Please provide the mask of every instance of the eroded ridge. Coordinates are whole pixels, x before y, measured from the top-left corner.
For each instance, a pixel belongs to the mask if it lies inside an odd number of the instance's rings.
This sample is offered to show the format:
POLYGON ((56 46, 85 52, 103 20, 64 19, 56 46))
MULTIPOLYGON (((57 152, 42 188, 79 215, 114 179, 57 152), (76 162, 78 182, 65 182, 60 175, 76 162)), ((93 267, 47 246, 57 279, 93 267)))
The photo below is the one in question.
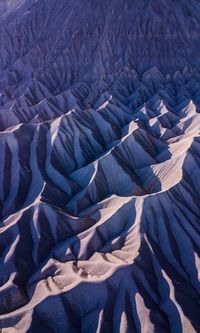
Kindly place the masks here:
POLYGON ((199 281, 199 247, 200 146, 200 75, 199 71, 200 57, 198 40, 200 31, 200 6, 197 1, 139 1, 133 0, 71 1, 40 0, 6 2, 6 9, 0 17, 0 205, 0 327, 3 333, 13 332, 134 333, 187 333, 200 332, 199 281))

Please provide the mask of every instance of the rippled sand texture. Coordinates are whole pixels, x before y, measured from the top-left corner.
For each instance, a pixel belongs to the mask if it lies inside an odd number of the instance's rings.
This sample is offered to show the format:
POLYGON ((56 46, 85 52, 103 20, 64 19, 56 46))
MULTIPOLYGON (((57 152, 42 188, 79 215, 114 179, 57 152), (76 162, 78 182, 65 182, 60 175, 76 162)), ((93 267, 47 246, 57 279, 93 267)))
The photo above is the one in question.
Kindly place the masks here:
POLYGON ((1 212, 0 233, 0 327, 3 333, 27 332, 32 333, 187 333, 200 332, 199 274, 200 270, 200 90, 200 2, 196 0, 122 0, 29 0, 12 2, 0 17, 0 187, 1 212))

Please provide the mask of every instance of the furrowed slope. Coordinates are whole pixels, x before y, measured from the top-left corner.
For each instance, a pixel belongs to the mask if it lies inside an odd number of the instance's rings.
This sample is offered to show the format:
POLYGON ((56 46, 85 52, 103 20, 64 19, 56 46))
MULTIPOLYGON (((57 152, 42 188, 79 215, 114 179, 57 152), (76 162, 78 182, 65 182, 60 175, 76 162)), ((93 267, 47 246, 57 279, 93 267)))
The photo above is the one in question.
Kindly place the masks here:
POLYGON ((200 4, 196 1, 157 1, 115 0, 89 1, 40 0, 20 2, 0 17, 0 205, 0 327, 3 332, 76 332, 185 333, 200 332, 199 279, 200 229, 199 225, 200 167, 200 49, 198 41, 200 30, 200 4))

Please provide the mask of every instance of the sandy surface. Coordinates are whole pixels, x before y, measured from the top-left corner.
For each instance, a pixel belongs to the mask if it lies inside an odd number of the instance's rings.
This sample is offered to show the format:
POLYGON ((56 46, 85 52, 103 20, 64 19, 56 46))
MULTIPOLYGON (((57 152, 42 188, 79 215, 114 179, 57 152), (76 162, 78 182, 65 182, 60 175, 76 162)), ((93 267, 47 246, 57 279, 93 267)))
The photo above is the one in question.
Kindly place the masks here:
POLYGON ((0 238, 0 326, 2 333, 26 332, 31 333, 96 333, 200 333, 200 307, 199 303, 200 251, 200 92, 200 5, 198 1, 146 0, 67 0, 29 0, 0 2, 0 238))

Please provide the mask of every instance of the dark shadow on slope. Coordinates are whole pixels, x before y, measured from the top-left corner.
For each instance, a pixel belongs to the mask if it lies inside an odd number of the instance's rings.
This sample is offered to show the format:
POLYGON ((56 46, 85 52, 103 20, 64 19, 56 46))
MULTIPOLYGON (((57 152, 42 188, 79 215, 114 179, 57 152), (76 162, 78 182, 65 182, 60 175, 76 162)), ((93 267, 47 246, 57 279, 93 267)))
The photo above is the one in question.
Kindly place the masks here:
MULTIPOLYGON (((199 291, 198 271, 196 265, 195 252, 199 254, 200 250, 197 240, 199 237, 198 223, 200 215, 199 208, 199 183, 200 175, 199 171, 200 159, 200 145, 199 138, 194 138, 193 142, 190 147, 183 163, 183 175, 180 183, 176 185, 165 193, 161 193, 154 197, 148 197, 145 202, 143 209, 141 228, 141 232, 146 235, 148 242, 152 249, 152 257, 154 255, 160 270, 162 269, 167 275, 174 289, 175 299, 181 308, 184 314, 189 320, 196 331, 200 332, 199 316, 200 318, 199 299, 199 291), (169 248, 166 248, 166 240, 167 238, 169 248)), ((160 282, 156 281, 153 283, 157 284, 160 282)))

